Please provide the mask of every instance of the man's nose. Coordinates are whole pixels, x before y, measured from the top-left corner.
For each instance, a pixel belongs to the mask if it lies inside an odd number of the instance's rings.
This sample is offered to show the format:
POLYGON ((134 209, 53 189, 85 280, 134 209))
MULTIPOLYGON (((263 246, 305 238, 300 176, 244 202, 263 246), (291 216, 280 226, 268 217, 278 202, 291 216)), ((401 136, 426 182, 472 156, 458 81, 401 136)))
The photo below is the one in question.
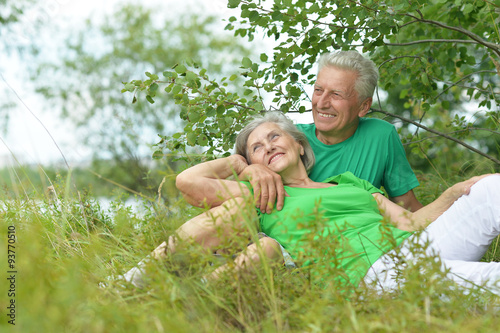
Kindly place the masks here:
POLYGON ((317 102, 316 104, 318 108, 329 108, 330 106, 329 99, 327 94, 324 93, 317 97, 317 102))

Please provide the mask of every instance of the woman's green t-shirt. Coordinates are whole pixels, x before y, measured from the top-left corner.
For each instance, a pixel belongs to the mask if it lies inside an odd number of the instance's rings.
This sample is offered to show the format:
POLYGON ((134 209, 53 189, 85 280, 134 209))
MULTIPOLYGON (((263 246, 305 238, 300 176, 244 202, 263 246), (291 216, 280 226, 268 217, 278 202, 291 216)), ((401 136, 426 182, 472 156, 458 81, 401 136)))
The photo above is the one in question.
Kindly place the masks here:
POLYGON ((278 241, 291 255, 295 259, 311 259, 301 264, 311 264, 325 261, 343 270, 347 276, 342 278, 347 283, 357 286, 366 274, 370 266, 385 253, 398 245, 412 233, 395 228, 391 223, 384 223, 376 202, 372 194, 382 192, 369 183, 356 177, 350 171, 327 179, 323 182, 334 183, 338 185, 325 188, 301 188, 284 186, 289 196, 285 197, 284 208, 280 211, 275 211, 271 214, 260 214, 260 227, 262 232, 278 241), (318 258, 318 252, 310 251, 314 247, 310 240, 328 243, 320 251, 322 258, 318 258))

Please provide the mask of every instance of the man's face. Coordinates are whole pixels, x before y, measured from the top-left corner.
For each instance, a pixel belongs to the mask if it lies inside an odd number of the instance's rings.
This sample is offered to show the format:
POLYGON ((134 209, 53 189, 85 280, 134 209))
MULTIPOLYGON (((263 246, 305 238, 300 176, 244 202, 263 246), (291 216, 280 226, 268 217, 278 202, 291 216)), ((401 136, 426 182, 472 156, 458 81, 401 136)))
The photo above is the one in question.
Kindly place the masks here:
POLYGON ((353 135, 357 127, 359 121, 359 117, 364 116, 368 111, 371 104, 371 98, 359 103, 357 93, 354 88, 357 76, 357 73, 353 71, 340 69, 334 67, 326 66, 318 73, 312 98, 312 110, 314 122, 316 126, 318 139, 327 144, 333 144, 346 139, 353 135), (334 142, 328 139, 334 139, 334 142), (369 100, 369 104, 365 103, 369 100))

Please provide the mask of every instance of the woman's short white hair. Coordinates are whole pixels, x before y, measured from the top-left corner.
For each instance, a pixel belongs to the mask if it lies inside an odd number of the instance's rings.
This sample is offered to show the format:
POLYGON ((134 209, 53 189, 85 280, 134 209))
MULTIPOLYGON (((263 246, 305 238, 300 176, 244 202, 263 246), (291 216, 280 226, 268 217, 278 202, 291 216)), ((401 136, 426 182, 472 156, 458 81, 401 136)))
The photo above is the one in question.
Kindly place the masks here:
POLYGON ((378 81, 379 73, 377 68, 374 62, 364 57, 358 52, 354 50, 348 51, 339 51, 331 53, 328 53, 321 55, 318 61, 318 73, 326 66, 349 70, 356 72, 358 75, 355 85, 355 89, 358 95, 358 101, 361 102, 368 98, 372 97, 378 81))
POLYGON ((276 124, 284 131, 294 138, 304 148, 304 153, 301 157, 303 164, 308 172, 314 165, 315 161, 314 153, 304 133, 297 128, 290 119, 281 112, 277 111, 269 111, 261 115, 254 116, 239 133, 236 139, 235 146, 235 152, 245 157, 248 163, 250 164, 247 147, 248 136, 259 126, 265 123, 272 123, 276 124))

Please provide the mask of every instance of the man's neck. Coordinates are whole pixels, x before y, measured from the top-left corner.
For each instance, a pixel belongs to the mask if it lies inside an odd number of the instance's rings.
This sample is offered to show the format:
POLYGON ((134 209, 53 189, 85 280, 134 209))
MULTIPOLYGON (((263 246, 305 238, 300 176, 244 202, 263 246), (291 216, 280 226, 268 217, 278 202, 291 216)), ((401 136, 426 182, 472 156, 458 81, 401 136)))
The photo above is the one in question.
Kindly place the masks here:
POLYGON ((352 136, 353 136, 357 129, 357 125, 356 127, 351 128, 347 131, 337 132, 331 133, 327 133, 319 132, 316 128, 316 136, 320 142, 321 142, 327 145, 332 145, 340 143, 346 140, 352 136))

